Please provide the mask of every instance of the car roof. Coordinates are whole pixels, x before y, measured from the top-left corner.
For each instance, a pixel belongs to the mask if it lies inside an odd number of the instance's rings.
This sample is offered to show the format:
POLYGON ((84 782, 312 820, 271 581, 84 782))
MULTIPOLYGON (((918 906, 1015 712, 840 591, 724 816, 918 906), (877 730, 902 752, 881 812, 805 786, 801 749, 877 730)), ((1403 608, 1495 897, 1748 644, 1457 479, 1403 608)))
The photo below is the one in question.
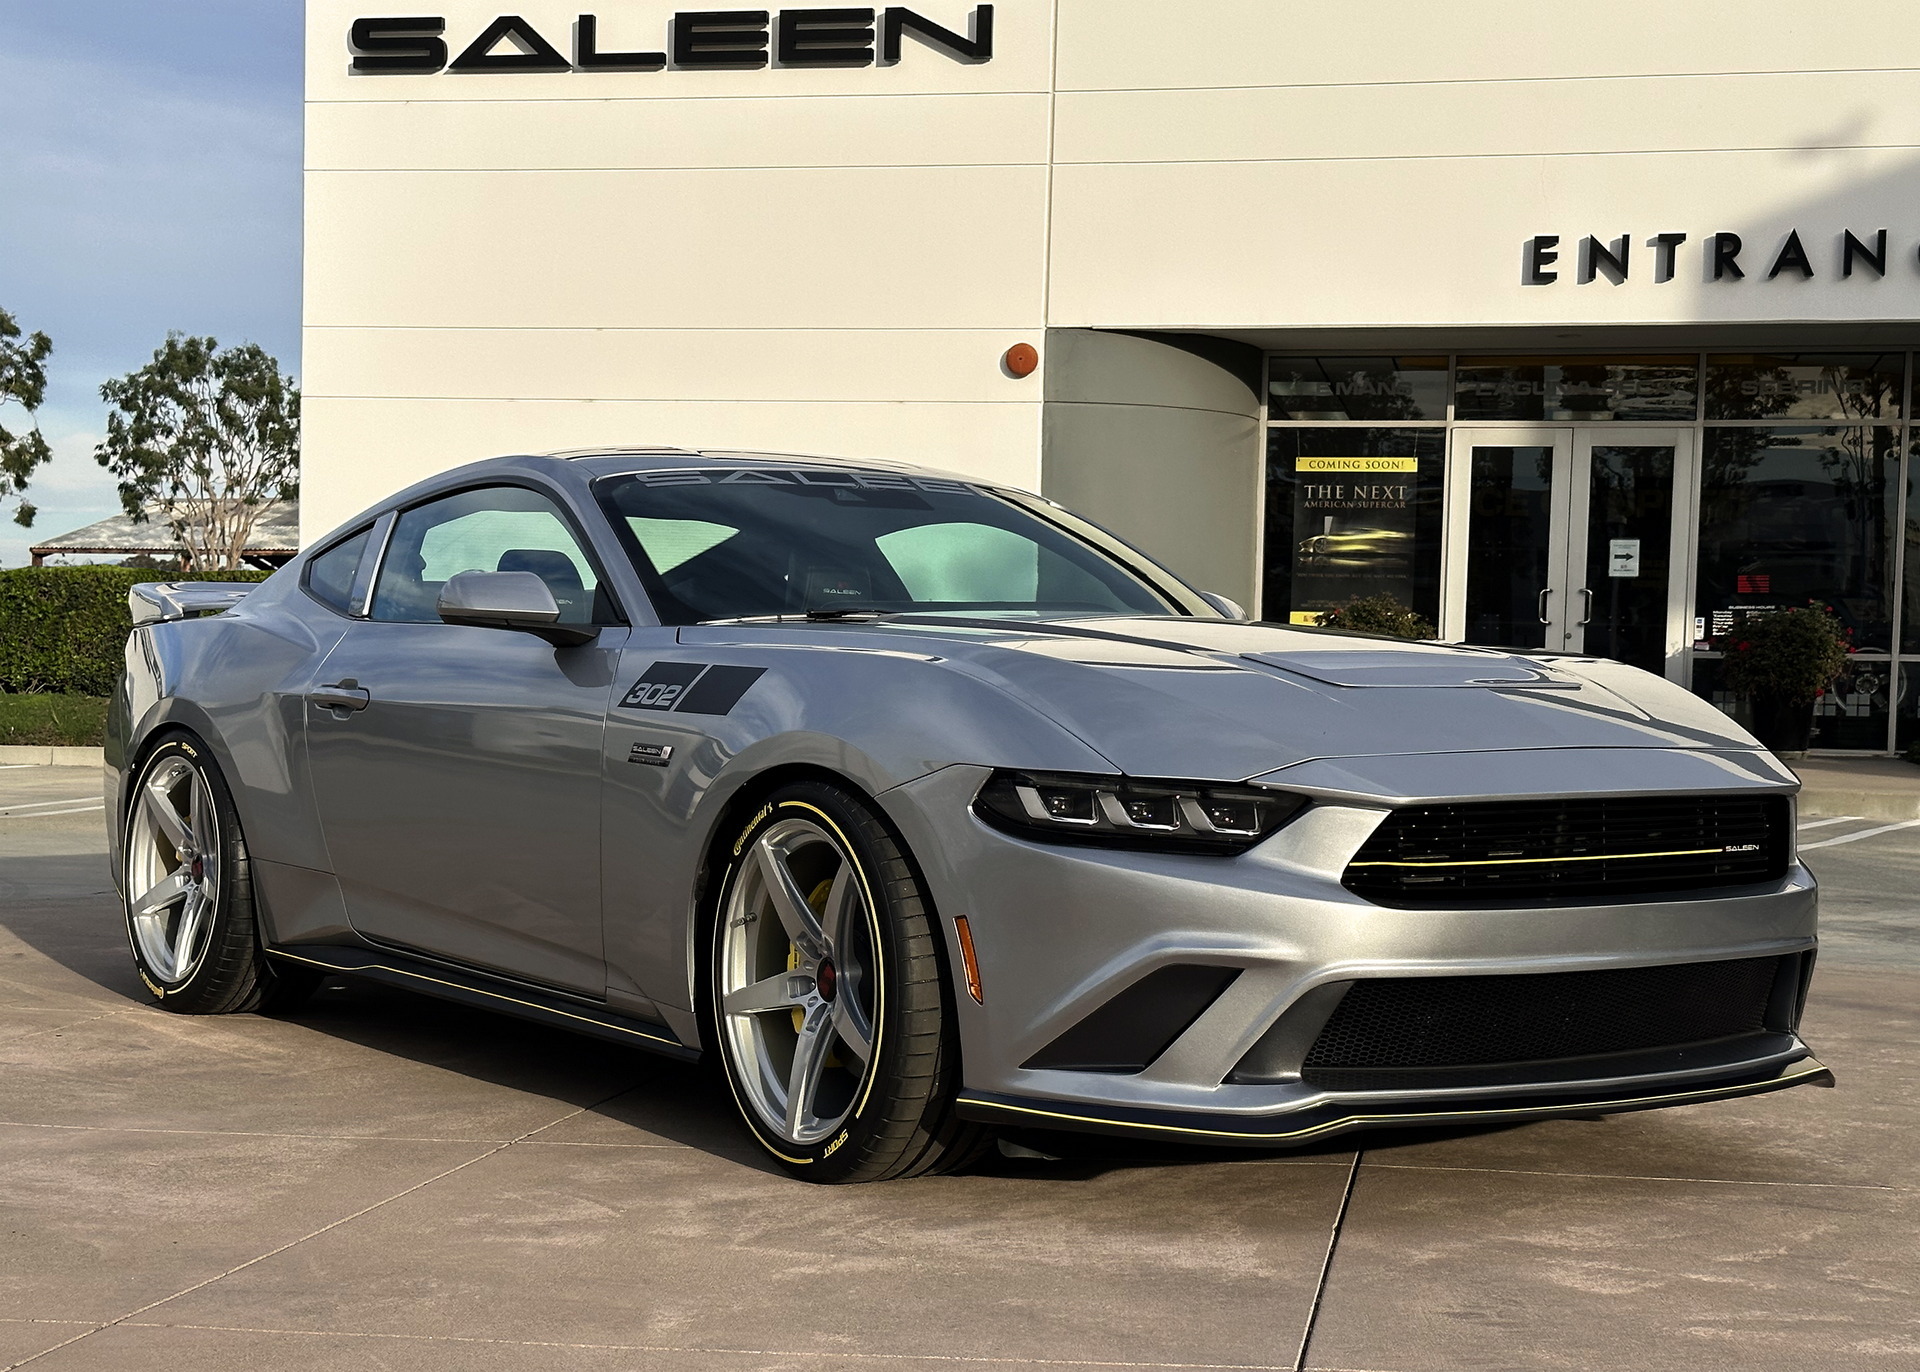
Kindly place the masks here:
POLYGON ((529 456, 578 464, 595 477, 645 471, 697 468, 708 463, 731 466, 822 467, 855 470, 880 470, 938 478, 977 482, 977 478, 935 467, 889 459, 849 458, 797 453, 720 449, 691 449, 663 446, 610 446, 546 452, 529 456))

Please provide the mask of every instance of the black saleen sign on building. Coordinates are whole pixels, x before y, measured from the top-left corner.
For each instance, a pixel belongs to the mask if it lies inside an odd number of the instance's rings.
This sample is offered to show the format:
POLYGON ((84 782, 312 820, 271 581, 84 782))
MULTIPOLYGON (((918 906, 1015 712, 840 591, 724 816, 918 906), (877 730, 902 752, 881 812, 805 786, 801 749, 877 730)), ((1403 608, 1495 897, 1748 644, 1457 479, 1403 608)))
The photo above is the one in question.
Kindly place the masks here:
POLYGON ((987 62, 993 56, 993 5, 976 6, 963 34, 903 7, 766 10, 706 10, 675 13, 669 22, 666 46, 660 50, 610 50, 602 48, 597 15, 581 13, 573 25, 570 57, 523 16, 505 14, 493 20, 451 58, 443 16, 361 18, 350 27, 351 71, 359 75, 459 73, 551 73, 575 71, 651 71, 680 68, 851 67, 898 63, 907 36, 962 63, 987 62))

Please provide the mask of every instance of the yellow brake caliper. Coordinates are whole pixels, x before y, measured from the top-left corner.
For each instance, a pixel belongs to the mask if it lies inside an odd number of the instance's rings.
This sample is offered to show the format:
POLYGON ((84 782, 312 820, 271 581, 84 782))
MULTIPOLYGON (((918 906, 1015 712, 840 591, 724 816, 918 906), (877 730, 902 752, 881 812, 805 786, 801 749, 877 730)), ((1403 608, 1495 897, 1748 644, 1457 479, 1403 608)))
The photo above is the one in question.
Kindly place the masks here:
MULTIPOLYGON (((808 904, 817 916, 822 915, 833 884, 831 878, 820 882, 808 896, 808 904)), ((800 953, 796 945, 790 941, 787 968, 789 972, 797 970, 800 964, 800 953)), ((805 1021, 804 1011, 798 1006, 791 1011, 793 1025, 796 1035, 803 1030, 805 1021)), ((830 1054, 826 1063, 827 1067, 837 1067, 841 1065, 836 1055, 830 1054)))

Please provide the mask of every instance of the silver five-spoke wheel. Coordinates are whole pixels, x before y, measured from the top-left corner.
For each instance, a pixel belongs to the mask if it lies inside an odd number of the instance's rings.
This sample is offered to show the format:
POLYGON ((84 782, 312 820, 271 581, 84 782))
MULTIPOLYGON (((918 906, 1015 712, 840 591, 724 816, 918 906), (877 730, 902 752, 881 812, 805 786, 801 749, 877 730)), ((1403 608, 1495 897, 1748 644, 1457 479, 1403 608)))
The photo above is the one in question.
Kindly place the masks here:
POLYGON ((165 759, 144 777, 130 807, 126 852, 126 886, 131 932, 144 962, 162 983, 179 984, 191 977, 205 955, 219 899, 222 864, 220 829, 209 781, 200 768, 182 756, 165 759))
POLYGON ((859 869, 837 837, 805 818, 786 818, 766 828, 754 839, 722 913, 718 989, 722 1024, 748 1105, 777 1136, 803 1148, 828 1138, 852 1115, 871 1076, 882 979, 876 974, 875 925, 859 869))

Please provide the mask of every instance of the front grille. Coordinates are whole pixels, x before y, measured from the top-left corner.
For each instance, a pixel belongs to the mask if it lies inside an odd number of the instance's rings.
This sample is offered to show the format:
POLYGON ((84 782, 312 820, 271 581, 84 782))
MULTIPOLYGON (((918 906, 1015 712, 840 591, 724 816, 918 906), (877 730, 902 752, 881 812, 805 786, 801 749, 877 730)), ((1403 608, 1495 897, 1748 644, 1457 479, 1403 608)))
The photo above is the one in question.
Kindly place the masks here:
POLYGON ((1532 975, 1364 979, 1353 983, 1303 1060, 1303 1081, 1333 1090, 1410 1089, 1443 1084, 1471 1085, 1517 1074, 1490 1070, 1667 1050, 1788 1028, 1767 1023, 1777 977, 1792 975, 1793 955, 1701 963, 1532 975))
POLYGON ((1707 795, 1452 804, 1411 807, 1393 811, 1350 863, 1342 879, 1346 888, 1376 903, 1402 907, 1441 906, 1491 901, 1571 904, 1643 899, 1673 892, 1777 881, 1788 871, 1789 803, 1781 796, 1707 795))

